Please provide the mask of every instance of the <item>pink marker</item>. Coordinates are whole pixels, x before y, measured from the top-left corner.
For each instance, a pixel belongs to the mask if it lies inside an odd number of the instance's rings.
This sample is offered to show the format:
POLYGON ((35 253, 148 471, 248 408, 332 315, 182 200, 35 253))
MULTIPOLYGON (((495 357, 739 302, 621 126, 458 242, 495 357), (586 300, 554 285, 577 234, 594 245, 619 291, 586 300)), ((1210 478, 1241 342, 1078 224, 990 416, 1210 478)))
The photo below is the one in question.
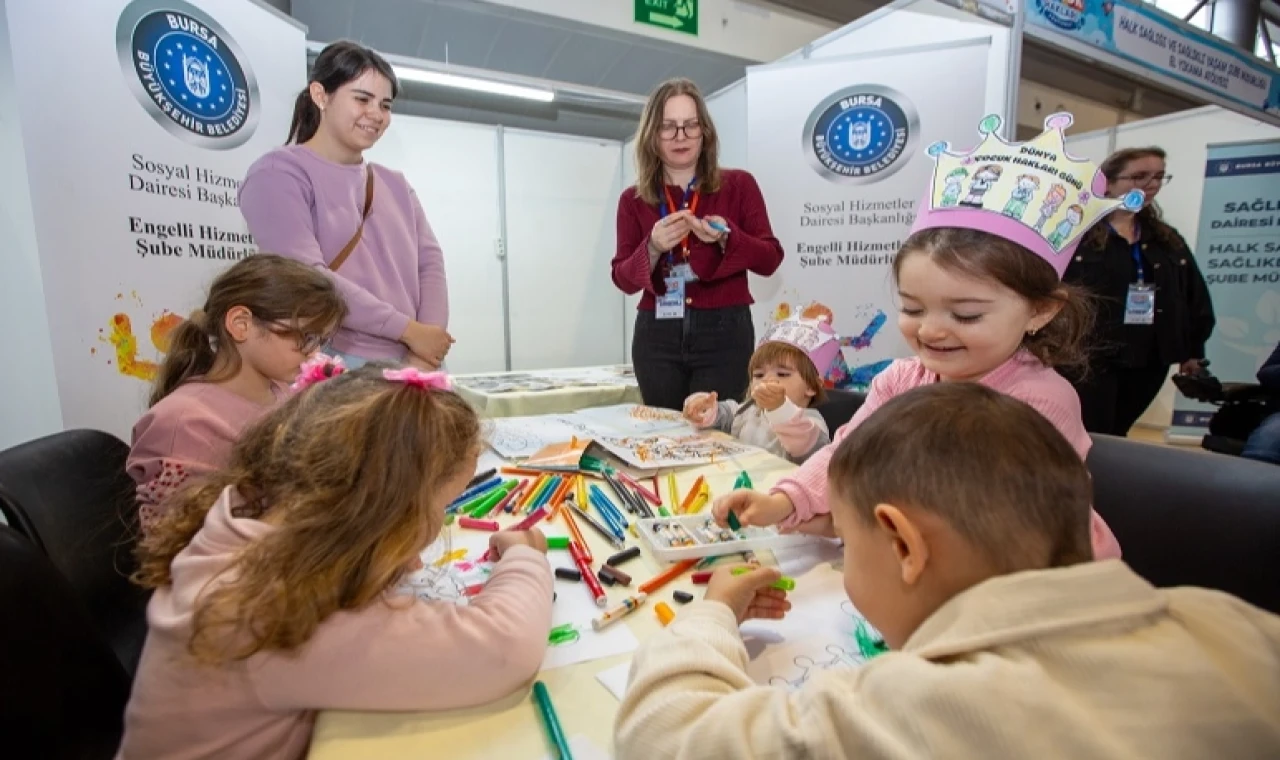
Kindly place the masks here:
POLYGON ((500 527, 496 521, 488 520, 483 520, 467 517, 463 517, 458 519, 458 525, 462 528, 493 532, 499 531, 500 527))
POLYGON ((548 516, 549 510, 545 505, 538 508, 524 519, 515 525, 511 527, 511 530, 527 530, 548 516))

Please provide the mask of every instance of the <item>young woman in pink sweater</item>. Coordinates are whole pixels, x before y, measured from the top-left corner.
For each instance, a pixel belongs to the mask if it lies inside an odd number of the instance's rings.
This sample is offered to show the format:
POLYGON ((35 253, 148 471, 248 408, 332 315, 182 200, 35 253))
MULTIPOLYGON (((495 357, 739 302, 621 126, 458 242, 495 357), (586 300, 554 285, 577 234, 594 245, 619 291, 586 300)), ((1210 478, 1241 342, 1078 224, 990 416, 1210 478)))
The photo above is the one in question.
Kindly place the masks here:
MULTIPOLYGON (((837 431, 832 443, 815 454, 791 476, 780 481, 770 494, 738 490, 715 501, 712 514, 723 523, 732 509, 743 523, 760 525, 781 524, 784 528, 831 535, 827 477, 830 460, 840 442, 888 399, 925 384, 955 381, 977 382, 1024 401, 1053 422, 1084 460, 1092 443, 1083 425, 1078 395, 1055 368, 1084 366, 1088 358, 1083 344, 1092 322, 1092 312, 1083 293, 1061 282, 1061 275, 1086 229, 1123 204, 1141 204, 1141 194, 1121 200, 1104 199, 1105 179, 1092 165, 1060 155, 1053 158, 1062 173, 1078 173, 1084 185, 1092 180, 1094 193, 1081 193, 1090 210, 1064 239, 1048 238, 1009 212, 1002 184, 987 194, 990 207, 951 206, 940 200, 946 171, 935 170, 934 180, 910 235, 896 255, 892 269, 900 301, 899 329, 917 356, 898 360, 873 380, 867 400, 851 421, 837 431)), ((1120 546, 1097 512, 1091 514, 1092 544, 1097 559, 1120 557, 1120 546)), ((1064 129, 1071 116, 1059 113, 1049 129, 1064 129)), ((1046 173, 1040 190, 1047 193, 1057 175, 1046 173)), ((961 162, 941 145, 943 161, 961 162)), ((1031 171, 1011 159, 1009 165, 1023 172, 1031 171)), ((957 441, 957 445, 981 445, 982 441, 957 441)))
MULTIPOLYGON (((490 545, 499 557, 484 589, 465 606, 394 593, 399 581, 418 564, 419 553, 441 533, 447 504, 459 495, 473 474, 482 445, 480 422, 467 403, 450 391, 444 374, 369 365, 306 387, 243 434, 228 468, 182 494, 141 544, 139 582, 156 590, 148 607, 149 632, 126 714, 121 758, 300 758, 306 753, 316 712, 324 709, 414 711, 458 709, 495 700, 516 690, 536 673, 544 656, 552 612, 553 586, 544 537, 536 531, 495 533, 490 545)), ((336 368, 312 363, 300 383, 329 376, 336 368)))
POLYGON ((171 332, 170 347, 161 366, 150 399, 150 408, 135 425, 126 471, 135 480, 141 527, 148 531, 163 511, 163 500, 194 476, 202 476, 224 466, 241 431, 279 402, 303 363, 337 328, 347 310, 334 282, 316 269, 279 256, 260 253, 237 262, 213 280, 205 304, 171 332))

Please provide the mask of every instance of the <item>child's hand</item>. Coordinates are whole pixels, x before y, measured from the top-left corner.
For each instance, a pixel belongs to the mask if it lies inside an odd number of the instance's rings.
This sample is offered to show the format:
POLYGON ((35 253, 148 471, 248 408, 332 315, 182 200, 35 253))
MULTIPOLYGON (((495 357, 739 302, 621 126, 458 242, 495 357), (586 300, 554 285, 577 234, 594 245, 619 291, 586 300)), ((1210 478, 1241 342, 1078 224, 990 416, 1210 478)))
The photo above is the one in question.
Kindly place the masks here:
POLYGON ((729 512, 734 512, 741 523, 746 525, 769 526, 784 520, 794 512, 794 507, 788 497, 783 493, 767 494, 748 489, 738 489, 716 499, 712 507, 712 516, 719 525, 726 526, 729 512))
POLYGON ((781 384, 770 382, 760 382, 752 389, 752 397, 756 404, 766 411, 771 412, 781 407, 786 400, 786 393, 781 384))
POLYGON ((545 554, 548 550, 547 541, 543 533, 535 527, 525 531, 506 530, 497 532, 491 536, 489 543, 491 553, 499 559, 511 548, 515 546, 528 546, 545 554))
POLYGON ((718 402, 718 395, 715 391, 710 393, 700 392, 689 395, 684 404, 683 415, 686 419, 695 424, 702 424, 710 413, 716 406, 718 402))
POLYGON ((775 567, 755 567, 740 575, 733 575, 731 567, 721 567, 711 577, 704 599, 723 603, 731 609, 739 623, 752 619, 781 619, 792 606, 786 598, 786 592, 770 588, 771 584, 779 580, 783 574, 775 567))

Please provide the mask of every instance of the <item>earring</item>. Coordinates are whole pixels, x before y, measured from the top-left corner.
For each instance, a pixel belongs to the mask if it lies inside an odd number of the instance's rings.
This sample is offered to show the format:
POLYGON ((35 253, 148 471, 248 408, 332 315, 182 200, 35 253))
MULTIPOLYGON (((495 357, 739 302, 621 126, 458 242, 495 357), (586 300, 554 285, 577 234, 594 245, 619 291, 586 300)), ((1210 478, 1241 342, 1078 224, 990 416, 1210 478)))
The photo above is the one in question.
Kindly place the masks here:
POLYGON ((1029 330, 1028 329, 1027 334, 1029 337, 1033 337, 1037 334, 1038 330, 1037 328, 1033 328, 1029 330))

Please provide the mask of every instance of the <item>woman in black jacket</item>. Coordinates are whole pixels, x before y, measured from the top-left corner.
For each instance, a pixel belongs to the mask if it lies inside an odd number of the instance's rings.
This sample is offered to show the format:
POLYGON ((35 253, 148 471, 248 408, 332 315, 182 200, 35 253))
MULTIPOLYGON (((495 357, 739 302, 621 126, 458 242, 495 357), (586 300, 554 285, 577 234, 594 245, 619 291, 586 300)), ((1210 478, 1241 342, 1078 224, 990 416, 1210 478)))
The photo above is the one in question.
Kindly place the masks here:
POLYGON ((1108 182, 1108 196, 1118 197, 1135 188, 1146 193, 1146 206, 1135 214, 1116 210, 1086 235, 1065 272, 1064 281, 1086 288, 1096 298, 1096 324, 1091 338, 1092 358, 1087 376, 1070 378, 1080 397, 1084 425, 1089 432, 1125 436, 1158 394, 1172 365, 1178 365, 1180 373, 1194 373, 1202 366, 1206 343, 1216 322, 1206 283, 1186 242, 1174 228, 1164 222, 1154 201, 1160 189, 1172 179, 1166 172, 1165 151, 1156 147, 1123 149, 1111 155, 1100 167, 1108 182))

